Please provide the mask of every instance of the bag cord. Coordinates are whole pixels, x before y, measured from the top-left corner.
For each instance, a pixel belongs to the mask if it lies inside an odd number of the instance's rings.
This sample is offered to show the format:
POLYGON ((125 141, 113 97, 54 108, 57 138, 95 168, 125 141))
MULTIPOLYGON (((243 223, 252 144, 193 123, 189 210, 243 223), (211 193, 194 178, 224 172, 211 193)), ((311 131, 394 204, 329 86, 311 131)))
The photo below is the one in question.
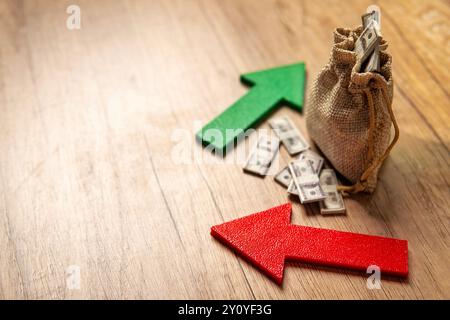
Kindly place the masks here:
MULTIPOLYGON (((367 188, 367 180, 375 169, 383 163, 397 142, 399 138, 399 128, 397 123, 392 109, 392 105, 389 101, 389 98, 387 92, 387 86, 384 82, 381 88, 382 94, 384 101, 388 108, 390 118, 394 126, 395 132, 394 138, 382 156, 372 163, 365 171, 358 182, 351 186, 347 186, 339 185, 337 189, 346 193, 357 193, 363 191, 367 188)), ((368 158, 373 160, 374 146, 374 133, 376 124, 375 113, 375 109, 373 101, 373 97, 370 88, 364 90, 366 96, 368 101, 369 109, 369 117, 368 150, 368 158)))

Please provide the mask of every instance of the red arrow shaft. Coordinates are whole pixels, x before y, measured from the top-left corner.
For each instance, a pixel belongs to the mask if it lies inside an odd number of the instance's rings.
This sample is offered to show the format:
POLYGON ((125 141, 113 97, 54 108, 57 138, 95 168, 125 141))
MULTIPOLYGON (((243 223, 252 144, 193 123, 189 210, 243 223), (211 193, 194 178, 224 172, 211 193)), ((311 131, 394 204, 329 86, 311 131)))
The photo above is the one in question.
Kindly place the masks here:
POLYGON ((285 252, 287 260, 293 260, 311 263, 318 263, 325 265, 336 267, 340 267, 366 271, 367 267, 371 265, 375 265, 379 267, 381 272, 393 275, 404 276, 408 275, 408 248, 407 241, 403 240, 358 234, 346 232, 293 225, 286 226, 285 239, 285 252))

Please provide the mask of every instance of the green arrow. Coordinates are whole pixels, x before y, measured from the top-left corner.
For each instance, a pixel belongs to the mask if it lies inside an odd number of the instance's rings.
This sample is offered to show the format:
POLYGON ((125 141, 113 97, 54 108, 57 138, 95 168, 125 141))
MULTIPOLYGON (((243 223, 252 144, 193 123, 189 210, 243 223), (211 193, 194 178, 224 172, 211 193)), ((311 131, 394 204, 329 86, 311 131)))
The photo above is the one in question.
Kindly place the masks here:
POLYGON ((241 82, 252 87, 250 91, 229 107, 222 113, 205 126, 196 134, 196 138, 206 146, 210 145, 217 151, 224 153, 225 149, 240 137, 246 130, 255 126, 279 106, 284 103, 298 111, 302 110, 304 95, 305 71, 305 63, 297 63, 288 65, 241 75, 241 82))

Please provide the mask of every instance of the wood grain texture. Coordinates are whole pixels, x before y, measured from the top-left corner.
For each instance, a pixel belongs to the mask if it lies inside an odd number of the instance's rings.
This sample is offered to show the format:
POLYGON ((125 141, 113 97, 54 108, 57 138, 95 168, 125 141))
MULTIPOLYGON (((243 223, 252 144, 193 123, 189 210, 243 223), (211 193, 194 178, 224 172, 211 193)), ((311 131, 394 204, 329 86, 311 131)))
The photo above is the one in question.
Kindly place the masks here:
MULTIPOLYGON (((247 91, 237 80, 241 73, 299 61, 306 61, 309 88, 312 80, 327 61, 331 46, 333 28, 340 26, 355 26, 371 1, 209 0, 98 0, 94 1, 0 0, 0 298, 57 299, 171 298, 236 299, 318 299, 330 298, 379 299, 450 298, 450 256, 449 127, 450 9, 448 1, 431 0, 375 1, 383 9, 382 34, 390 42, 395 82, 394 110, 401 130, 401 138, 382 169, 378 188, 373 196, 360 195, 346 200, 348 215, 325 217, 294 202, 292 223, 408 239, 410 275, 408 280, 383 279, 381 291, 366 288, 367 275, 292 263, 286 268, 283 288, 278 286, 212 238, 208 229, 213 225, 287 202, 286 192, 269 177, 262 179, 243 174, 240 166, 229 161, 218 161, 192 141, 195 125, 206 123, 247 91), (200 155, 211 163, 175 163, 176 147, 182 137, 191 147, 191 158, 200 155), (82 30, 66 29, 67 6, 76 2, 81 7, 82 30), (66 287, 66 268, 72 264, 81 267, 81 285, 78 291, 66 287)), ((281 108, 275 115, 289 115, 306 135, 304 117, 287 108, 281 108)), ((283 148, 280 158, 282 165, 290 159, 283 148)), ((247 142, 240 144, 231 156, 246 147, 247 142)))

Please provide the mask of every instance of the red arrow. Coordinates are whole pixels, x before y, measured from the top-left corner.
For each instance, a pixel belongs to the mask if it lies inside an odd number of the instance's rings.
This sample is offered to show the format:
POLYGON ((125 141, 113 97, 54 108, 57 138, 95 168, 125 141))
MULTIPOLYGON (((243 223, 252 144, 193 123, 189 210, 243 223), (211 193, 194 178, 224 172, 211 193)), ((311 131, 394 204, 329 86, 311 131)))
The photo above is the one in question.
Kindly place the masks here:
POLYGON ((345 232, 294 225, 290 225, 291 209, 291 204, 289 203, 215 226, 211 227, 211 235, 223 242, 259 268, 278 283, 282 283, 284 264, 285 260, 289 260, 366 271, 371 264, 379 267, 382 274, 387 274, 406 277, 408 273, 408 241, 403 240, 345 232))

